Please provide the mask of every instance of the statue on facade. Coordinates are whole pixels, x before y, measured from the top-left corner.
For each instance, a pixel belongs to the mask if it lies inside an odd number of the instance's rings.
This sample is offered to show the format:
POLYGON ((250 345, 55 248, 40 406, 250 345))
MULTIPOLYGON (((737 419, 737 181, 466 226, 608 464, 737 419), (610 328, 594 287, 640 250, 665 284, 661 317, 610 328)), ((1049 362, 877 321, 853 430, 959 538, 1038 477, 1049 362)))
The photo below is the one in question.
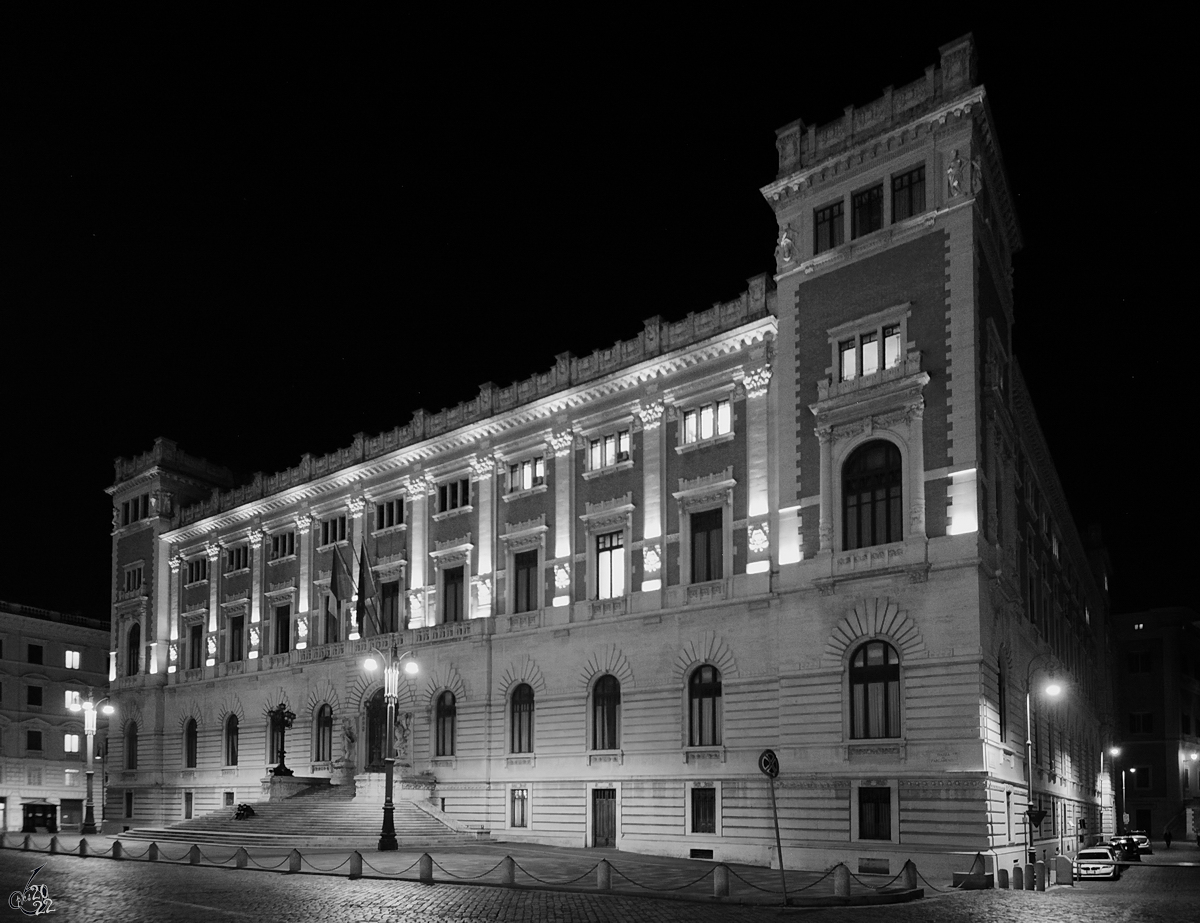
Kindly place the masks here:
POLYGON ((777 272, 782 272, 786 266, 795 260, 795 249, 794 232, 789 223, 780 228, 780 233, 775 252, 777 272))
POLYGON ((395 716, 395 726, 394 747, 396 763, 402 766, 411 766, 408 756, 408 749, 412 716, 412 712, 397 712, 395 716))
POLYGON ((959 196, 962 192, 963 166, 963 162, 958 155, 958 149, 953 151, 951 163, 947 166, 947 175, 949 194, 951 198, 959 196))

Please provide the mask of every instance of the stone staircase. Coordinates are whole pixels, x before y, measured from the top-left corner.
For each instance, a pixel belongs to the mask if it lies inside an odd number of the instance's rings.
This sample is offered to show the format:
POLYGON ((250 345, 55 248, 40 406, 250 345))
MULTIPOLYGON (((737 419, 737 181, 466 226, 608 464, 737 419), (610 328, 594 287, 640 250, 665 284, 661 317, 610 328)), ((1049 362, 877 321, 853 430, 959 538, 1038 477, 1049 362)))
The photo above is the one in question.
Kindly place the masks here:
MULTIPOLYGON (((336 786, 299 795, 282 801, 252 803, 255 816, 239 820, 234 817, 236 808, 231 807, 162 828, 145 827, 128 830, 118 836, 123 841, 200 844, 255 847, 299 847, 342 846, 373 849, 377 846, 383 819, 382 801, 370 803, 353 797, 352 786, 336 786)), ((394 800, 394 820, 399 846, 414 847, 429 844, 458 844, 489 838, 486 833, 469 828, 428 805, 408 800, 394 800)))

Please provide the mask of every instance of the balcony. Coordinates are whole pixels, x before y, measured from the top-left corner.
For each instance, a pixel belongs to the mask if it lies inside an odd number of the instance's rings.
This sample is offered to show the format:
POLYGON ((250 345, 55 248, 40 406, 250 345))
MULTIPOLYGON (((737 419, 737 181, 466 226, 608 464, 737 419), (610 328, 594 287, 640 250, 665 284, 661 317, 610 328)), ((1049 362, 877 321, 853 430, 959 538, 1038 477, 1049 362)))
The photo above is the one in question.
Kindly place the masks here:
POLYGON ((863 375, 847 381, 835 381, 828 378, 817 381, 819 402, 866 392, 885 384, 902 380, 921 373, 921 352, 917 350, 908 353, 904 359, 891 368, 886 368, 868 375, 863 375))

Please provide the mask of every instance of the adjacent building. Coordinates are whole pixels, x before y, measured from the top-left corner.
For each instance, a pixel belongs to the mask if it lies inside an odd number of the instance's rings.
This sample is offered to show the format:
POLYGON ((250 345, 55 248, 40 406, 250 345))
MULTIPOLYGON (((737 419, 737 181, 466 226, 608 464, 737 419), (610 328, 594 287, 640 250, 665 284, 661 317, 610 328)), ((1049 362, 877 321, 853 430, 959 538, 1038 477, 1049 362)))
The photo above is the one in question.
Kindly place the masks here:
POLYGON ((164 823, 258 796, 282 744, 297 775, 356 785, 359 798, 379 798, 385 724, 381 680, 361 665, 368 652, 415 659, 421 672, 400 684, 399 752, 405 796, 427 798, 448 815, 504 838, 774 863, 771 784, 788 865, 896 872, 907 857, 933 872, 965 867, 977 851, 1006 866, 1033 850, 1071 852, 1108 817, 1106 596, 1077 533, 1013 353, 1012 257, 1022 243, 985 89, 976 82, 970 36, 947 45, 924 76, 824 126, 794 122, 778 131, 779 174, 761 190, 779 223, 775 274, 751 278, 742 297, 675 320, 649 318, 637 335, 585 357, 560 354, 548 370, 376 436, 356 435, 346 449, 234 486, 229 474, 160 438, 147 454, 118 460, 114 486, 112 683, 117 704, 108 810, 126 825, 164 823), (266 715, 281 704, 296 717, 284 739, 266 715), (1068 681, 1061 702, 1039 692, 1048 677, 1068 681), (779 759, 774 783, 758 768, 765 749, 779 759))
POLYGON ((1187 608, 1167 608, 1114 616, 1112 632, 1115 648, 1116 745, 1115 768, 1122 795, 1118 797, 1118 810, 1128 817, 1123 829, 1144 831, 1153 839, 1161 841, 1168 829, 1174 838, 1194 840, 1200 830, 1196 813, 1200 805, 1200 615, 1187 608))
MULTIPOLYGON (((68 706, 93 694, 97 700, 103 696, 108 684, 106 668, 110 638, 109 621, 0 601, 0 831, 77 829, 83 822, 85 794, 87 746, 82 715, 70 712, 68 706)), ((102 755, 108 724, 101 720, 94 738, 98 753, 102 755)), ((96 762, 95 802, 98 806, 103 762, 96 762)))

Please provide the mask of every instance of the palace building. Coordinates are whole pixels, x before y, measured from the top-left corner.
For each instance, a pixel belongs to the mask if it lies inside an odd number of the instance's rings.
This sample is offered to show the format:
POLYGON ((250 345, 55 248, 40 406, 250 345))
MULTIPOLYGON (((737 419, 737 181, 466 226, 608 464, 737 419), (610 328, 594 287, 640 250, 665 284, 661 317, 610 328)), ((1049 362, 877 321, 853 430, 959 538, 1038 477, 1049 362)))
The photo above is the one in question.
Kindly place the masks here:
POLYGON ((924 870, 965 869, 977 851, 1006 869, 1027 850, 1071 852, 1113 818, 1104 726, 1109 717, 1105 590, 1072 520, 1013 352, 1012 257, 1022 243, 988 102, 968 36, 946 46, 924 77, 822 126, 796 121, 777 131, 779 173, 761 192, 779 221, 775 274, 751 278, 742 297, 672 321, 652 317, 635 336, 582 358, 562 353, 548 370, 388 431, 245 484, 162 438, 147 453, 118 461, 113 487, 112 736, 108 814, 127 826, 168 823, 260 796, 281 744, 266 713, 282 705, 296 716, 284 741, 296 777, 355 786, 358 798, 381 801, 385 725, 381 680, 362 666, 370 651, 416 660, 420 672, 400 681, 397 755, 400 797, 422 799, 452 820, 507 839, 754 862, 777 862, 771 807, 773 783, 786 865, 897 872, 908 857, 924 870), (767 748, 779 758, 775 783, 758 769, 767 748), (1050 676, 1065 686, 1057 701, 1041 692, 1050 676))

